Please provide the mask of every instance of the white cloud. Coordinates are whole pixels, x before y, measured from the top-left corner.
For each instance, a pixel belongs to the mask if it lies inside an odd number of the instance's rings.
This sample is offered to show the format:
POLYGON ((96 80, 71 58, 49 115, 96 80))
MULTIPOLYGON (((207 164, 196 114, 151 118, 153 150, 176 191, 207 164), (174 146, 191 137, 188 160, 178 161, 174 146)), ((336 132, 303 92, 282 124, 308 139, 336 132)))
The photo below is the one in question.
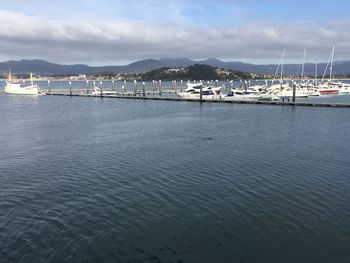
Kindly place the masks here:
POLYGON ((350 54, 347 49, 350 45, 350 21, 337 21, 332 24, 322 25, 302 23, 290 25, 261 21, 238 27, 215 28, 197 27, 174 23, 152 23, 140 21, 106 21, 94 19, 45 19, 4 10, 0 10, 0 59, 19 58, 39 58, 57 62, 103 64, 110 63, 117 64, 121 61, 147 58, 174 57, 202 58, 213 57, 249 61, 259 61, 264 62, 273 59, 278 60, 282 48, 287 47, 289 58, 300 58, 305 47, 312 51, 311 55, 319 60, 328 59, 331 45, 337 45, 337 59, 350 59, 350 54))

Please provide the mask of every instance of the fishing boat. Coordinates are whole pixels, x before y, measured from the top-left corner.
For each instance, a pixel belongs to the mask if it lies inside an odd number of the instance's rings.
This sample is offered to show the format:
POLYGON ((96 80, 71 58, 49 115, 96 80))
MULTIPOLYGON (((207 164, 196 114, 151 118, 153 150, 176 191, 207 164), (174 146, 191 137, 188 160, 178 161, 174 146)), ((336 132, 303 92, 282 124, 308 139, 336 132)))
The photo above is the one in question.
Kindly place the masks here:
POLYGON ((31 85, 25 85, 25 82, 23 82, 16 80, 13 79, 11 73, 9 73, 8 80, 7 78, 5 89, 4 87, 4 91, 6 94, 25 95, 41 95, 41 93, 40 89, 38 85, 33 83, 33 81, 32 74, 30 74, 31 81, 31 85))

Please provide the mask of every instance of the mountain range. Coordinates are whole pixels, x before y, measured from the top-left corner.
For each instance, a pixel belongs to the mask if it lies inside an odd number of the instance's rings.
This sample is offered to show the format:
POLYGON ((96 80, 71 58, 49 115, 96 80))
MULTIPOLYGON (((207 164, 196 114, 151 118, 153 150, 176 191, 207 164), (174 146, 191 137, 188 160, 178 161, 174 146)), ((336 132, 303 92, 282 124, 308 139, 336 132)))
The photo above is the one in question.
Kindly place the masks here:
MULTIPOLYGON (((248 72, 264 74, 274 74, 278 65, 274 64, 259 65, 240 62, 225 62, 215 58, 211 58, 204 60, 196 61, 185 58, 162 58, 160 59, 147 59, 138 61, 127 65, 119 66, 90 66, 83 64, 66 65, 53 63, 42 60, 25 60, 1 62, 0 65, 0 73, 4 74, 11 70, 12 73, 17 74, 27 74, 31 72, 35 74, 46 75, 50 76, 57 75, 97 74, 98 73, 142 73, 165 67, 187 67, 196 64, 203 64, 219 68, 223 68, 232 70, 248 72)), ((338 61, 334 63, 333 69, 334 74, 345 75, 350 73, 350 61, 338 61)), ((301 71, 301 64, 284 64, 284 74, 289 75, 300 75, 301 71)), ((315 73, 315 64, 305 63, 304 70, 305 75, 313 76, 315 73)), ((322 75, 326 67, 326 63, 320 63, 318 66, 318 75, 322 75)))

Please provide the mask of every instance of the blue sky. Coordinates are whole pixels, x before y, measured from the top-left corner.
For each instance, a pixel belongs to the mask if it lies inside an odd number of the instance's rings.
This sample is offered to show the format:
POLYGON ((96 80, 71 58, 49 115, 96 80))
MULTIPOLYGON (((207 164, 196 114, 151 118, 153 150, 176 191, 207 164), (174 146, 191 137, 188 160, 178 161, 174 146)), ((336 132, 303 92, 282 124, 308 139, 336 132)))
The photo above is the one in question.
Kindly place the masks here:
POLYGON ((348 19, 350 10, 350 1, 340 0, 326 1, 296 0, 292 1, 264 0, 260 1, 256 0, 237 1, 233 0, 202 1, 196 0, 161 1, 157 0, 137 0, 132 1, 110 0, 53 0, 49 1, 41 0, 1 0, 0 5, 1 9, 6 9, 34 16, 40 16, 48 18, 70 18, 78 16, 85 17, 95 16, 113 20, 123 19, 134 20, 143 20, 157 22, 161 22, 190 23, 194 25, 203 26, 213 26, 217 25, 226 26, 239 25, 256 20, 271 20, 281 22, 302 22, 306 21, 318 23, 323 23, 332 20, 348 19))
POLYGON ((149 0, 122 1, 118 0, 50 0, 0 0, 0 60, 26 58, 40 58, 63 63, 121 64, 141 59, 167 57, 188 57, 194 59, 213 57, 230 60, 259 63, 271 63, 277 60, 282 49, 286 47, 291 62, 299 60, 305 47, 309 49, 308 60, 327 60, 331 46, 336 45, 337 59, 350 59, 347 48, 350 43, 349 17, 350 1, 339 0, 335 1, 319 1, 301 0, 287 1, 267 0, 263 1, 251 0, 244 1, 234 0, 201 1, 197 0, 190 1, 186 0, 171 1, 149 0))

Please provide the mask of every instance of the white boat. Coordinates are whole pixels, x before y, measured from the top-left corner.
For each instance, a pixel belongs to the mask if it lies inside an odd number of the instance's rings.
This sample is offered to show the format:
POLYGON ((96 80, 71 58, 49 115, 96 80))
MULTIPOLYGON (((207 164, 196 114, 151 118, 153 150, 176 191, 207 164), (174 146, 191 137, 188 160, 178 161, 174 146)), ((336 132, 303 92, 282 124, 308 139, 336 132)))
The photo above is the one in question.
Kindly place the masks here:
POLYGON ((193 84, 188 82, 187 87, 184 91, 177 93, 178 96, 184 99, 198 99, 198 100, 202 97, 203 100, 212 100, 221 99, 222 96, 221 91, 221 87, 205 86, 204 87, 202 83, 197 83, 193 84))
POLYGON ((335 48, 333 45, 332 50, 332 51, 328 62, 325 68, 325 69, 324 73, 322 77, 321 84, 317 87, 320 94, 321 95, 338 95, 339 93, 339 83, 334 83, 336 82, 332 81, 333 65, 335 48), (324 79, 326 75, 328 69, 329 71, 329 78, 328 82, 324 82, 324 79), (329 69, 328 67, 329 65, 329 69))
POLYGON ((249 86, 248 89, 253 91, 262 92, 262 91, 266 90, 267 86, 268 85, 252 85, 254 86, 249 86))
POLYGON ((269 92, 265 93, 261 94, 261 95, 259 99, 259 101, 277 101, 279 99, 278 95, 277 95, 273 93, 267 93, 269 92))
POLYGON ((339 87, 328 82, 328 83, 321 84, 321 85, 317 87, 320 94, 321 95, 338 95, 339 93, 340 88, 339 87))
POLYGON ((32 74, 30 74, 31 76, 31 85, 26 86, 24 82, 12 80, 12 76, 10 72, 9 75, 7 82, 6 80, 6 85, 4 89, 4 91, 6 94, 25 95, 41 95, 41 92, 38 85, 33 83, 32 74))
POLYGON ((203 87, 203 83, 201 82, 195 83, 191 83, 189 82, 185 85, 187 85, 187 89, 186 87, 185 91, 189 89, 200 89, 198 88, 203 87))
POLYGON ((338 95, 339 93, 339 88, 329 87, 325 87, 327 88, 319 88, 319 91, 320 95, 338 95))
POLYGON ((97 96, 99 96, 104 95, 102 96, 111 95, 118 95, 118 92, 117 91, 101 90, 102 89, 98 87, 94 87, 94 92, 93 90, 92 95, 97 96))
POLYGON ((319 90, 315 87, 309 87, 311 88, 307 88, 308 97, 309 96, 320 96, 320 94, 319 90))
POLYGON ((250 91, 239 90, 231 89, 225 97, 224 100, 235 101, 256 101, 260 99, 261 97, 261 95, 259 93, 250 91))
POLYGON ((279 84, 272 84, 271 86, 267 87, 265 92, 260 94, 260 96, 259 100, 264 101, 274 101, 279 100, 279 94, 282 90, 286 90, 290 88, 287 82, 283 84, 282 82, 279 84))
MULTIPOLYGON (((289 88, 284 89, 277 93, 278 97, 281 98, 288 98, 288 99, 293 97, 293 88, 287 87, 289 88)), ((309 94, 307 90, 308 89, 298 88, 296 86, 295 91, 295 98, 306 98, 310 95, 309 94)))
POLYGON ((350 84, 346 83, 342 83, 342 85, 339 90, 339 95, 346 95, 350 94, 350 84))
POLYGON ((284 84, 280 83, 281 84, 273 84, 270 86, 266 88, 265 92, 261 93, 260 96, 259 100, 264 101, 275 101, 279 99, 278 93, 283 89, 285 89, 289 88, 288 84, 284 84))
POLYGON ((328 84, 331 86, 333 87, 331 88, 337 88, 339 89, 338 94, 341 95, 345 95, 350 94, 350 84, 348 83, 344 83, 340 81, 333 81, 328 84))
POLYGON ((305 80, 300 83, 299 84, 297 87, 303 89, 308 95, 309 96, 320 96, 320 93, 317 87, 317 75, 318 77, 317 66, 319 64, 315 63, 315 69, 314 80, 312 81, 308 80, 308 81, 305 80))
POLYGON ((284 48, 279 62, 276 69, 271 85, 269 87, 266 82, 266 87, 265 92, 261 94, 259 100, 264 101, 274 101, 279 99, 279 93, 290 88, 288 83, 284 83, 283 78, 283 71, 285 55, 286 51, 285 48, 284 48), (278 75, 279 69, 280 71, 280 78, 279 83, 275 84, 274 83, 278 75))

